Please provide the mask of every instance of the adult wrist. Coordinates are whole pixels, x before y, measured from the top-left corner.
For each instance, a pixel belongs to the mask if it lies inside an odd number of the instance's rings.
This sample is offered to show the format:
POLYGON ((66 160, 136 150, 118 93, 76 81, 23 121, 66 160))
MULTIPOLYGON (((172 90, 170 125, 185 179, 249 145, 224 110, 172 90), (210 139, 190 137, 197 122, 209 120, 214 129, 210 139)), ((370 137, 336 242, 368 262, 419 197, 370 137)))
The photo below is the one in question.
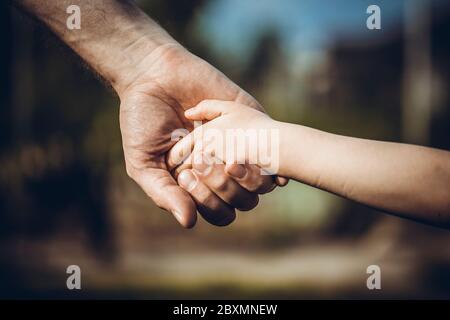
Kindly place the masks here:
MULTIPOLYGON (((140 47, 134 52, 129 52, 129 53, 126 59, 129 60, 121 65, 112 66, 114 69, 106 79, 115 90, 120 97, 131 87, 143 79, 148 78, 147 75, 155 73, 155 70, 157 63, 168 63, 166 56, 173 51, 187 51, 182 46, 173 39, 169 39, 164 42, 155 42, 154 39, 150 39, 148 43, 137 44, 135 45, 140 47)), ((146 41, 144 38, 138 41, 146 41)))

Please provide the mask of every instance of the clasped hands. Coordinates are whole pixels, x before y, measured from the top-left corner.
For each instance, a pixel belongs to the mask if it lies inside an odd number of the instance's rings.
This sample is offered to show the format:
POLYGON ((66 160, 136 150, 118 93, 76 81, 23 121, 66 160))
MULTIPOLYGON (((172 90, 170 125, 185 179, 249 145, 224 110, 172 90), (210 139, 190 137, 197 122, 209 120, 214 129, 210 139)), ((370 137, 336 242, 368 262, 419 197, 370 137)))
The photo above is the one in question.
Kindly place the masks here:
POLYGON ((160 207, 172 213, 181 225, 188 228, 195 225, 197 218, 197 211, 211 224, 222 226, 230 224, 236 217, 235 209, 246 211, 255 207, 258 202, 258 195, 271 191, 278 185, 285 185, 288 180, 269 175, 262 175, 259 167, 251 164, 233 164, 215 163, 211 166, 205 163, 200 163, 191 167, 182 166, 175 170, 171 170, 166 163, 169 152, 174 145, 173 132, 181 128, 193 129, 193 122, 185 117, 185 111, 203 101, 212 99, 237 102, 241 107, 264 111, 257 101, 231 81, 219 71, 203 60, 193 55, 178 44, 159 48, 159 52, 153 52, 153 59, 146 67, 146 71, 133 81, 126 89, 119 93, 121 99, 120 122, 127 174, 135 180, 150 198, 160 207))

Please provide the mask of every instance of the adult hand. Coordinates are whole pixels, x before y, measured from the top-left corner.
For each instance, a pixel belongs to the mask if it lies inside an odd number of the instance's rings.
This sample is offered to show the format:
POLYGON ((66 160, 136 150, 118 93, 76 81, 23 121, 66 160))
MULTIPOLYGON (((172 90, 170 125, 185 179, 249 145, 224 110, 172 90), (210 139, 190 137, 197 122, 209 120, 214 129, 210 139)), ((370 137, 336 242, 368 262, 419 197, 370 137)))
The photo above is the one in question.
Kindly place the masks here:
MULTIPOLYGON (((184 110, 205 99, 231 100, 260 109, 257 102, 218 71, 180 46, 170 35, 139 9, 133 0, 94 0, 90 1, 74 0, 70 4, 77 5, 82 13, 81 29, 67 29, 67 1, 13 0, 14 3, 39 19, 55 32, 60 38, 76 52, 115 89, 121 99, 120 120, 127 172, 159 206, 173 213, 179 222, 186 227, 192 227, 196 221, 196 206, 209 222, 220 225, 231 223, 235 216, 233 206, 248 209, 256 205, 256 196, 240 185, 263 192, 272 188, 273 181, 265 178, 252 183, 244 181, 239 185, 220 167, 214 168, 215 178, 211 180, 199 177, 200 183, 189 193, 178 185, 167 169, 165 158, 166 153, 175 142, 170 139, 173 130, 192 126, 184 118, 184 110)), ((190 171, 185 171, 179 178, 181 185, 190 184, 190 171)), ((252 174, 244 179, 251 180, 252 174)))
POLYGON ((169 172, 165 161, 166 154, 175 143, 172 138, 172 133, 176 130, 182 128, 192 129, 193 125, 184 116, 184 111, 205 99, 218 99, 235 101, 262 110, 261 106, 247 93, 237 86, 221 73, 203 60, 193 55, 179 45, 172 44, 161 46, 152 53, 153 57, 147 65, 141 66, 146 70, 121 93, 120 121, 127 172, 155 202, 159 206, 173 213, 177 220, 185 227, 194 226, 196 219, 196 207, 206 220, 217 225, 227 225, 235 219, 234 207, 244 210, 249 210, 256 206, 258 199, 257 193, 263 193, 272 190, 274 186, 273 178, 269 176, 261 176, 256 168, 249 166, 233 166, 226 171, 223 165, 216 164, 208 175, 202 175, 198 167, 194 170, 186 169, 179 175, 178 180, 183 188, 178 185, 169 172), (243 168, 247 171, 246 177, 241 177, 243 168), (231 177, 235 173, 236 180, 231 177))

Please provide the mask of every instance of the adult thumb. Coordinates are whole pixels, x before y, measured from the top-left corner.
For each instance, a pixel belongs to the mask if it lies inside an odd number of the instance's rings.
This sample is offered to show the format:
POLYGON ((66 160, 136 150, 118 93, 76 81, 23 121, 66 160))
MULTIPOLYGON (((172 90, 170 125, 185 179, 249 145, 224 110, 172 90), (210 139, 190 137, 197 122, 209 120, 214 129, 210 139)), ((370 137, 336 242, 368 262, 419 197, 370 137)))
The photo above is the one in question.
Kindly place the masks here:
POLYGON ((172 213, 178 222, 185 228, 191 228, 196 225, 197 217, 197 209, 195 203, 188 192, 187 192, 179 186, 167 170, 156 168, 151 168, 141 172, 137 182, 149 197, 155 202, 157 206, 172 213))

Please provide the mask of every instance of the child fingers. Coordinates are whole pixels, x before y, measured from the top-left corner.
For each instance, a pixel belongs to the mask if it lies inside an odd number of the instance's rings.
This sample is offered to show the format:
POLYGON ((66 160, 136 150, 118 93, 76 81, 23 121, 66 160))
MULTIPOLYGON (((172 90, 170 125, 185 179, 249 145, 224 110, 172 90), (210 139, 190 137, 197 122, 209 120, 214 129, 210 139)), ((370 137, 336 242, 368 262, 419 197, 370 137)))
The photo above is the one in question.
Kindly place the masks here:
MULTIPOLYGON (((170 172, 179 166, 185 164, 189 164, 192 151, 195 145, 194 131, 190 133, 180 140, 167 152, 166 157, 166 164, 170 172)), ((190 166, 184 165, 183 170, 190 166)), ((182 172, 179 169, 178 172, 182 172)))
POLYGON ((221 156, 222 152, 220 146, 220 141, 216 143, 217 136, 213 135, 218 131, 208 131, 208 123, 202 126, 197 128, 181 140, 176 143, 166 154, 166 163, 169 171, 172 171, 176 175, 183 170, 192 167, 192 163, 197 162, 199 157, 203 157, 205 155, 211 155, 213 158, 216 153, 221 156))
POLYGON ((187 169, 191 169, 192 167, 192 153, 185 161, 176 167, 169 170, 174 178, 177 179, 180 173, 185 170, 187 169))
POLYGON ((185 111, 185 115, 187 119, 194 120, 212 120, 224 114, 228 113, 235 103, 227 101, 215 100, 204 100, 195 106, 185 111))
POLYGON ((188 162, 192 157, 193 151, 197 150, 197 153, 202 152, 209 152, 214 153, 216 146, 215 142, 216 137, 215 135, 218 131, 214 131, 208 127, 208 124, 195 128, 195 129, 173 145, 171 149, 167 152, 166 157, 166 163, 169 171, 171 171, 177 167, 188 162))

